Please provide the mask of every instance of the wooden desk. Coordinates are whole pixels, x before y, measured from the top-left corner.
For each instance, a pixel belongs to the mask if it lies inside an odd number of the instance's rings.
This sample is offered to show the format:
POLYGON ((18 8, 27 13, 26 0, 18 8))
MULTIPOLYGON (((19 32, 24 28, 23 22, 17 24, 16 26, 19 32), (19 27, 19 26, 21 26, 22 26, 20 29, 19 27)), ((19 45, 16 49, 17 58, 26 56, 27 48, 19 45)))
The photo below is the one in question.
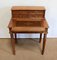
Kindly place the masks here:
POLYGON ((12 46, 13 54, 15 54, 15 42, 17 38, 16 39, 16 34, 19 33, 40 33, 40 38, 39 43, 41 43, 42 37, 42 33, 44 33, 43 42, 42 46, 43 44, 42 48, 42 52, 40 53, 44 54, 45 45, 46 41, 46 37, 48 30, 48 26, 47 22, 45 18, 45 8, 42 6, 13 6, 11 9, 11 14, 12 12, 11 16, 12 14, 11 19, 8 26, 11 38, 12 46), (14 37, 13 36, 13 32, 15 35, 15 39, 13 39, 14 37))

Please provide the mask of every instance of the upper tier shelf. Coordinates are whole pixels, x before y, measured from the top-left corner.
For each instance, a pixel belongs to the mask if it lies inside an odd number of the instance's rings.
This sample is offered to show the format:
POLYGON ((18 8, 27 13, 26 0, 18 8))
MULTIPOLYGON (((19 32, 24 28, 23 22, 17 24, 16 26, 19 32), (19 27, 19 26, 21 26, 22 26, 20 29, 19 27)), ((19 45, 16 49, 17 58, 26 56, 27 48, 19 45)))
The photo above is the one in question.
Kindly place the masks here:
POLYGON ((11 10, 44 10, 46 9, 42 6, 13 6, 11 10))
POLYGON ((19 21, 41 21, 45 19, 45 8, 42 6, 13 6, 11 10, 12 16, 12 20, 19 21))

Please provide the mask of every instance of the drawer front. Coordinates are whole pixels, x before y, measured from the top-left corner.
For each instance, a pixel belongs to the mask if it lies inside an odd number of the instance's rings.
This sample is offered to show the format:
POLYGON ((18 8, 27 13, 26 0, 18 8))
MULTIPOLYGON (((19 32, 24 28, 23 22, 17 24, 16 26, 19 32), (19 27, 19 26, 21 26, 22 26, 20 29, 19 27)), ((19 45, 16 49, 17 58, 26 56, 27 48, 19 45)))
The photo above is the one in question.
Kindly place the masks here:
POLYGON ((22 21, 14 23, 17 25, 15 26, 39 26, 40 27, 41 26, 41 22, 33 21, 35 22, 31 21, 27 21, 23 22, 25 21, 22 21))
POLYGON ((44 15, 42 14, 22 14, 18 15, 14 15, 11 17, 16 18, 25 18, 23 19, 27 18, 29 19, 32 18, 43 18, 44 15))
POLYGON ((42 14, 40 13, 44 14, 44 10, 30 10, 32 11, 28 10, 30 11, 26 10, 22 11, 24 10, 19 11, 21 10, 15 10, 11 12, 13 13, 11 14, 42 14))

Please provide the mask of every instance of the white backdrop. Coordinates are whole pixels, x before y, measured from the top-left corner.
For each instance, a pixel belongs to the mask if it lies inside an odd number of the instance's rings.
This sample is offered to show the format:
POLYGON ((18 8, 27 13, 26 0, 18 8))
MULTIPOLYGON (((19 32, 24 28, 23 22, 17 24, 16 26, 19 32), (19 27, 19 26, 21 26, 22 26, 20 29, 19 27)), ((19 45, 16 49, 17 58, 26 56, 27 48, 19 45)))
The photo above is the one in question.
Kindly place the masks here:
MULTIPOLYGON (((49 22, 49 27, 48 36, 47 34, 48 38, 56 38, 57 36, 57 0, 0 0, 0 38, 9 38, 10 37, 8 29, 8 27, 7 27, 11 17, 11 12, 10 11, 12 6, 16 5, 21 6, 45 6, 46 10, 46 12, 45 16, 47 20, 48 24, 49 22)), ((18 37, 23 38, 21 37, 25 38, 29 38, 28 37, 32 38, 36 38, 40 35, 36 34, 29 34, 31 35, 27 34, 19 34, 18 37)))

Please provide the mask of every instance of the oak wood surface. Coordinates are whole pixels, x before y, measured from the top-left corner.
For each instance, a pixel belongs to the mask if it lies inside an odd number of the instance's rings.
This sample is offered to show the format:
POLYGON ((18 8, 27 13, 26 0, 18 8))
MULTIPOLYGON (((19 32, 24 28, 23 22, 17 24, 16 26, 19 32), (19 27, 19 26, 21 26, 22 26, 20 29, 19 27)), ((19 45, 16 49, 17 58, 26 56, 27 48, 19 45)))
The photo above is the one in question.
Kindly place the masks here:
POLYGON ((16 32, 39 32, 39 33, 44 31, 46 30, 42 27, 13 27, 11 31, 16 32))

